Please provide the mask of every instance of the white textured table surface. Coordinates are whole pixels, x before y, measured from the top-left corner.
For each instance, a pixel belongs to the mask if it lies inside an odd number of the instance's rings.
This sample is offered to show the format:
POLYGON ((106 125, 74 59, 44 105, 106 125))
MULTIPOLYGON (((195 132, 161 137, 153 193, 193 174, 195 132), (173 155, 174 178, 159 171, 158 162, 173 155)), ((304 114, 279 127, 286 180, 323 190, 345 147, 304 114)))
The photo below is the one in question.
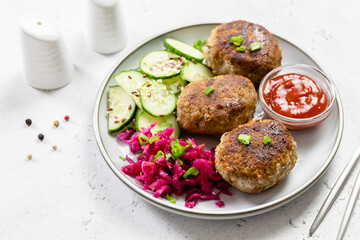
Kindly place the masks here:
MULTIPOLYGON (((0 13, 0 70, 0 239, 161 239, 335 239, 354 180, 354 173, 322 224, 313 236, 309 238, 308 231, 313 219, 344 166, 360 143, 359 79, 360 33, 360 7, 357 1, 313 1, 309 0, 295 1, 236 1, 184 0, 180 1, 160 0, 122 1, 129 41, 128 48, 156 33, 180 25, 202 22, 223 22, 239 19, 243 19, 262 24, 271 31, 299 44, 319 61, 334 79, 343 100, 345 115, 345 126, 343 139, 336 157, 323 177, 308 191, 288 204, 267 213, 243 219, 216 221, 193 219, 166 212, 147 203, 125 186, 109 169, 98 150, 94 137, 92 118, 95 96, 104 77, 122 53, 103 56, 92 51, 85 45, 83 35, 84 1, 60 0, 14 0, 1 2, 0 13), (20 17, 30 13, 48 18, 57 24, 62 31, 76 67, 74 80, 64 88, 53 91, 40 91, 25 85, 22 74, 18 22, 20 17), (27 117, 34 121, 32 127, 27 127, 24 122, 27 117), (41 131, 46 138, 41 142, 36 138, 41 131), (61 121, 58 129, 53 126, 53 120, 61 121), (65 115, 71 116, 69 123, 62 120, 65 115), (27 158, 30 153, 34 156, 30 162, 27 158), (57 151, 52 150, 53 145, 59 146, 57 151)), ((357 201, 345 238, 350 239, 360 239, 360 201, 357 201)))

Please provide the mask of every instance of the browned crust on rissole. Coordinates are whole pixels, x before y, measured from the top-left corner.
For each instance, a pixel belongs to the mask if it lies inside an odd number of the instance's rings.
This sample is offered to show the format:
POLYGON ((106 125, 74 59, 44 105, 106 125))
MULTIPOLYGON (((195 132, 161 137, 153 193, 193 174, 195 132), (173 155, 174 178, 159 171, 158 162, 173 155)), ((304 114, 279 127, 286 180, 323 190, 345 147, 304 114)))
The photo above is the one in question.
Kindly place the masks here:
POLYGON ((255 110, 257 98, 256 91, 251 81, 244 77, 232 74, 215 77, 188 84, 182 91, 178 101, 177 111, 179 124, 182 128, 191 133, 219 135, 236 127, 240 124, 245 123, 252 119, 255 110), (203 91, 212 85, 215 89, 211 94, 205 95, 203 91))
POLYGON ((242 190, 251 193, 259 193, 272 186, 281 182, 294 166, 297 160, 297 149, 295 141, 284 125, 274 120, 263 120, 261 121, 252 121, 247 124, 242 125, 223 135, 221 139, 221 143, 217 146, 215 156, 215 164, 216 168, 227 182, 242 190), (251 144, 246 145, 238 141, 239 134, 245 134, 252 137, 251 144), (263 136, 269 136, 273 142, 267 145, 263 143, 263 136), (239 183, 235 179, 241 179, 239 183), (245 185, 252 187, 244 187, 245 185))
POLYGON ((209 67, 212 68, 215 75, 231 73, 242 75, 252 80, 255 86, 257 87, 264 76, 273 69, 281 65, 281 50, 275 37, 263 27, 264 26, 241 20, 240 20, 222 24, 212 30, 207 45, 207 49, 205 54, 209 67), (239 47, 230 42, 232 36, 244 35, 242 45, 246 46, 245 52, 240 52, 235 48, 239 47), (259 41, 262 43, 263 47, 259 50, 251 52, 249 46, 255 41, 259 41), (233 64, 233 68, 219 68, 217 67, 227 63, 233 64), (207 56, 210 51, 212 52, 211 57, 212 60, 209 61, 207 56))

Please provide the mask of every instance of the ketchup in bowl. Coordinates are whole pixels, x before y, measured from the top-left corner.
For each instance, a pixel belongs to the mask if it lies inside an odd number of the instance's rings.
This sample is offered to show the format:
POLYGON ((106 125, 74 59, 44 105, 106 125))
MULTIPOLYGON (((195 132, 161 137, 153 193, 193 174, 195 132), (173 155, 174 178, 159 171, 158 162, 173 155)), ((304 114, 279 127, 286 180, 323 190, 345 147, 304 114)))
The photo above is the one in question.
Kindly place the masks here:
POLYGON ((310 118, 318 115, 326 110, 328 105, 328 100, 326 92, 312 79, 305 75, 294 73, 290 73, 288 74, 280 75, 269 80, 266 84, 263 91, 263 96, 266 103, 273 111, 281 115, 292 118, 310 118))
POLYGON ((289 129, 298 130, 315 126, 325 120, 331 113, 335 105, 336 99, 336 89, 330 77, 321 70, 309 65, 301 64, 293 64, 278 67, 269 72, 262 80, 259 87, 259 94, 260 104, 266 116, 282 123, 289 129))

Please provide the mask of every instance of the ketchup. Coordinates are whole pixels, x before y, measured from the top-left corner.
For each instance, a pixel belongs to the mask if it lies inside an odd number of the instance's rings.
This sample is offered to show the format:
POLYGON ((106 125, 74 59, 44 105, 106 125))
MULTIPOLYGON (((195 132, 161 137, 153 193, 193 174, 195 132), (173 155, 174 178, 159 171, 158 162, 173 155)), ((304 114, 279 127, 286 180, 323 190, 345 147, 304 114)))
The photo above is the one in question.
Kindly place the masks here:
POLYGON ((328 102, 327 95, 324 91, 314 80, 307 76, 294 73, 280 75, 272 79, 267 82, 263 93, 265 101, 270 108, 277 113, 284 116, 294 118, 309 118, 317 115, 326 110, 328 102))

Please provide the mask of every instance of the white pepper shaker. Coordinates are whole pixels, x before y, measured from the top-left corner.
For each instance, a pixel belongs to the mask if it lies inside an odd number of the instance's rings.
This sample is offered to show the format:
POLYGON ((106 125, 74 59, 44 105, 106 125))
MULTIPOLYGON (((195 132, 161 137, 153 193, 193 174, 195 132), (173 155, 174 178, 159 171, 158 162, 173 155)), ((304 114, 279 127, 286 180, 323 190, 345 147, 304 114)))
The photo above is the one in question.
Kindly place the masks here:
POLYGON ((45 19, 33 16, 25 16, 20 21, 20 33, 23 57, 23 70, 25 77, 27 83, 33 87, 47 90, 56 89, 64 86, 72 80, 73 76, 74 67, 72 63, 61 34, 57 28, 51 23, 45 19))
POLYGON ((125 48, 127 41, 123 18, 121 13, 120 4, 118 0, 87 0, 87 15, 85 33, 85 39, 88 45, 95 51, 99 53, 106 54, 110 54, 115 53, 125 48))

